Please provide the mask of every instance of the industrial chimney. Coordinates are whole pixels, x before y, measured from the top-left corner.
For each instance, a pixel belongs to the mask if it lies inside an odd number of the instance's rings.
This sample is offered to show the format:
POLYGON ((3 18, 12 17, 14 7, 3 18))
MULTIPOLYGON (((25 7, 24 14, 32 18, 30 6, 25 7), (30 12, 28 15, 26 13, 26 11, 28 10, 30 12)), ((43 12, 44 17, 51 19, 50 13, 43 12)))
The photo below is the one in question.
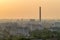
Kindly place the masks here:
POLYGON ((39 8, 39 21, 41 21, 41 5, 39 8))

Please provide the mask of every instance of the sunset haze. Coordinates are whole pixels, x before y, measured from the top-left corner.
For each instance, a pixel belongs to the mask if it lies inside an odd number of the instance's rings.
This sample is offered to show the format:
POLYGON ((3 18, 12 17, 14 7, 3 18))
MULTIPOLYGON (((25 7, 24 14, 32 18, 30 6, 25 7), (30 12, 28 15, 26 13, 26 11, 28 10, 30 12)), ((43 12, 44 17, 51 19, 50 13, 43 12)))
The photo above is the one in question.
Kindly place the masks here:
POLYGON ((39 8, 41 5, 42 9, 42 19, 60 19, 60 0, 0 0, 0 19, 38 19, 39 17, 39 8))

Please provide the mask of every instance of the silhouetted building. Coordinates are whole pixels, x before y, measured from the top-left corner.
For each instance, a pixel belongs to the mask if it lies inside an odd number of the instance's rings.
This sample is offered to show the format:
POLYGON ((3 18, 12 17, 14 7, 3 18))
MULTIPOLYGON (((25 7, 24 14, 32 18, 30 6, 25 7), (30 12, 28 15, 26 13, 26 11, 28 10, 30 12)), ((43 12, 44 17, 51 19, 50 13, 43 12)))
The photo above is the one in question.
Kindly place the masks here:
POLYGON ((41 7, 39 7, 39 19, 41 22, 41 7))

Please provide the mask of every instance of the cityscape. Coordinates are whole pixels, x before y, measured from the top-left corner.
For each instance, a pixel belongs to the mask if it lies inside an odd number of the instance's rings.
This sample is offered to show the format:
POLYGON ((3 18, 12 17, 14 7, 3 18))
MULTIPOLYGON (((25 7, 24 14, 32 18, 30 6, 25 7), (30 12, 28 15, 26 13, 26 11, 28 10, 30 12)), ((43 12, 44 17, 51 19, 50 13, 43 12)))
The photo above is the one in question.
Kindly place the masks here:
MULTIPOLYGON (((41 20, 29 19, 28 21, 27 19, 19 20, 17 19, 17 20, 14 19, 14 20, 13 19, 10 20, 10 19, 8 20, 8 19, 4 19, 3 21, 0 20, 0 38, 2 40, 3 39, 3 40, 12 40, 12 38, 11 39, 4 39, 4 38, 6 38, 6 37, 9 38, 10 36, 17 36, 17 37, 16 37, 17 39, 13 39, 13 40, 18 40, 19 39, 19 40, 45 40, 45 39, 42 39, 42 38, 45 38, 43 37, 41 38, 41 39, 39 38, 37 39, 37 37, 39 37, 38 35, 40 34, 38 34, 39 32, 38 31, 40 30, 41 31, 43 32, 44 29, 46 33, 46 31, 51 31, 51 32, 59 32, 60 33, 60 20, 42 20, 40 21, 41 20), (36 38, 34 38, 35 37, 33 33, 33 37, 31 37, 32 36, 31 34, 33 31, 37 31, 37 34, 36 35, 37 35, 36 38), (26 39, 17 38, 18 36, 21 36, 22 38, 26 38, 26 39), (37 30, 38 30, 38 31, 37 30), (31 37, 31 38, 30 38, 31 37), (29 39, 28 39, 29 38, 29 39)), ((57 38, 54 37, 55 38, 49 39, 47 38, 47 40, 54 40, 55 39, 57 40, 57 38)), ((49 34, 52 35, 51 37, 53 36, 53 34, 49 34)), ((45 34, 47 36, 47 34, 45 34)), ((55 36, 57 35, 55 34, 55 36)), ((49 32, 48 32, 49 33, 49 32)))
POLYGON ((0 8, 0 40, 60 40, 60 16, 59 18, 60 14, 59 16, 60 12, 60 10, 59 12, 60 8, 59 10, 60 6, 58 5, 56 5, 60 3, 60 1, 58 0, 57 2, 56 0, 54 1, 50 0, 52 1, 48 0, 37 0, 39 1, 35 0, 30 0, 32 1, 28 0, 24 1, 26 0, 20 0, 16 1, 18 0, 13 1, 15 0, 10 1, 12 0, 8 1, 10 0, 6 0, 4 1, 5 0, 1 1, 3 0, 0 0, 1 7, 0 8))

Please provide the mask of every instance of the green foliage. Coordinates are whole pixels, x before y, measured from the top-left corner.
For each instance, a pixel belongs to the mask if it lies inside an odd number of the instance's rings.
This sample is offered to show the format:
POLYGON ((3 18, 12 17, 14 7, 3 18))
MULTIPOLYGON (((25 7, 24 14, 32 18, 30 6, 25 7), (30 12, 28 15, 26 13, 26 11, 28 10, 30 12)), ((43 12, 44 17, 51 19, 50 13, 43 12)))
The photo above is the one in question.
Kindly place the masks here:
POLYGON ((25 40, 38 39, 44 39, 42 40, 51 39, 49 40, 54 39, 60 40, 60 32, 58 31, 51 31, 47 29, 43 29, 45 30, 38 30, 30 31, 30 35, 31 36, 27 37, 22 34, 13 36, 14 35, 9 35, 5 34, 8 35, 2 38, 0 38, 0 40, 25 40))
POLYGON ((60 40, 59 36, 60 38, 60 32, 55 31, 51 31, 47 29, 43 29, 45 30, 37 30, 33 31, 30 33, 31 37, 41 39, 45 39, 43 40, 47 39, 51 39, 55 38, 60 40))

